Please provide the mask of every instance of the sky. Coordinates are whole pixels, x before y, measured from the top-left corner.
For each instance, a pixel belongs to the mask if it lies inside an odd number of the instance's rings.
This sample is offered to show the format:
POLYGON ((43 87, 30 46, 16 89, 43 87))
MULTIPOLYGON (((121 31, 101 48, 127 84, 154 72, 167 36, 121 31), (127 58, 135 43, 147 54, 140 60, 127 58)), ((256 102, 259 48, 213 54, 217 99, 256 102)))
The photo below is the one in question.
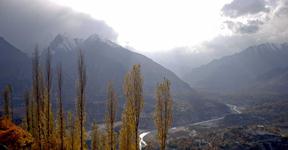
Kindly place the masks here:
POLYGON ((111 40, 140 53, 162 53, 171 52, 188 54, 195 53, 208 53, 216 57, 228 55, 250 46, 268 42, 278 43, 287 42, 288 36, 288 0, 178 0, 71 0, 0 0, 0 35, 19 48, 25 51, 31 50, 37 44, 43 47, 47 46, 58 33, 78 38, 86 38, 94 33, 111 40))
POLYGON ((186 0, 109 0, 51 0, 59 4, 70 7, 77 11, 89 14, 94 18, 105 21, 110 26, 118 33, 118 42, 123 45, 127 45, 136 49, 139 51, 159 51, 168 50, 176 47, 190 45, 194 45, 212 38, 221 33, 221 25, 223 21, 221 15, 221 9, 228 0, 202 0, 200 1, 186 0))

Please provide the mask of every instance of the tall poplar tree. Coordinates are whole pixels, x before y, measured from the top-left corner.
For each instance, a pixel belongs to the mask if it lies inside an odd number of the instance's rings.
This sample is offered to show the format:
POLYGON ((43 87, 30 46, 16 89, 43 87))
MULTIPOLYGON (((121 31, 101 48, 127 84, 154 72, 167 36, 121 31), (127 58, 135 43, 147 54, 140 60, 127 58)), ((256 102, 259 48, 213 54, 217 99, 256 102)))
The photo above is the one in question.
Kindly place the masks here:
POLYGON ((165 150, 168 131, 172 124, 172 99, 170 91, 170 81, 166 79, 164 79, 164 81, 162 83, 158 84, 156 91, 156 105, 154 115, 154 119, 155 125, 157 129, 157 138, 160 145, 160 149, 163 150, 165 150))
POLYGON ((101 145, 100 140, 100 135, 98 129, 98 127, 95 121, 92 125, 91 142, 91 150, 100 150, 100 143, 101 145))
POLYGON ((114 150, 116 149, 116 145, 115 141, 116 141, 115 137, 114 128, 116 114, 117 104, 117 97, 115 92, 113 88, 112 82, 109 82, 108 85, 107 103, 106 110, 105 123, 106 121, 106 142, 107 142, 106 146, 106 150, 114 150))
POLYGON ((119 150, 131 150, 133 149, 132 144, 132 139, 131 134, 132 136, 130 125, 130 121, 128 119, 128 112, 130 108, 127 107, 127 104, 124 111, 123 110, 121 121, 122 123, 120 131, 119 140, 119 150))
POLYGON ((68 139, 67 148, 70 150, 77 150, 77 148, 75 147, 77 147, 75 143, 77 142, 74 142, 78 139, 76 137, 75 126, 75 122, 72 112, 68 112, 67 126, 68 130, 68 139))
MULTIPOLYGON (((51 106, 51 94, 52 78, 52 71, 51 62, 52 58, 50 49, 48 49, 46 59, 46 92, 47 98, 46 96, 47 101, 46 105, 47 109, 46 107, 46 113, 47 123, 46 121, 47 132, 48 144, 49 142, 51 131, 51 108, 50 110, 51 106)), ((49 147, 49 144, 48 145, 49 147)))
POLYGON ((36 137, 36 142, 38 143, 38 147, 40 150, 42 149, 41 140, 41 119, 40 121, 41 115, 41 95, 41 73, 40 68, 39 53, 37 47, 36 47, 34 52, 33 61, 33 73, 32 71, 33 77, 33 100, 36 101, 36 126, 37 130, 36 137))
POLYGON ((25 102, 25 107, 26 115, 25 120, 26 118, 25 122, 26 120, 26 127, 27 131, 31 132, 32 125, 31 124, 31 109, 30 98, 30 94, 29 92, 25 92, 24 98, 25 102))
POLYGON ((131 129, 133 142, 132 145, 133 145, 135 150, 139 150, 139 142, 138 129, 140 117, 140 114, 143 108, 144 103, 143 94, 143 79, 141 75, 140 67, 139 63, 138 65, 134 65, 131 71, 129 71, 125 77, 123 88, 124 88, 124 94, 126 98, 126 102, 128 110, 127 112, 128 114, 128 119, 130 123, 129 124, 131 129))
POLYGON ((12 97, 12 86, 10 85, 6 85, 8 86, 5 86, 3 93, 4 106, 3 111, 4 109, 4 115, 10 119, 12 120, 13 118, 12 97))
POLYGON ((64 150, 64 135, 65 137, 64 128, 64 116, 63 109, 62 92, 62 86, 63 82, 62 77, 62 69, 61 65, 59 65, 57 70, 58 76, 57 74, 58 78, 58 83, 57 81, 58 89, 58 110, 59 108, 58 112, 59 122, 58 120, 59 124, 59 126, 60 130, 59 128, 60 144, 60 150, 64 150))
POLYGON ((84 55, 82 51, 82 50, 79 51, 78 66, 78 82, 77 105, 78 111, 77 109, 79 125, 80 129, 80 150, 83 150, 85 146, 85 138, 84 134, 85 128, 84 130, 85 112, 85 98, 86 80, 86 71, 84 59, 84 55))

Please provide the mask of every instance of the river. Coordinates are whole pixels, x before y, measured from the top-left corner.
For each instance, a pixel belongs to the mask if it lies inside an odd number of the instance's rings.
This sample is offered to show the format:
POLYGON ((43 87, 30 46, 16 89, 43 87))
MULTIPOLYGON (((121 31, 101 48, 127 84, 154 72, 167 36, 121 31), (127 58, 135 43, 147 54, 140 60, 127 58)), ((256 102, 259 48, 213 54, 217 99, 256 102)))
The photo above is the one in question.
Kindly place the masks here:
MULTIPOLYGON (((152 131, 146 131, 148 132, 144 132, 139 135, 140 140, 139 145, 140 150, 142 150, 142 147, 144 147, 148 144, 144 141, 144 137, 150 133, 152 131)), ((221 117, 212 119, 204 121, 198 122, 191 124, 192 126, 195 125, 200 125, 209 123, 224 119, 225 116, 223 116, 221 117)), ((242 113, 236 105, 228 104, 225 105, 230 108, 231 112, 235 114, 240 114, 242 113)), ((176 129, 180 127, 173 127, 172 129, 176 130, 176 129)))

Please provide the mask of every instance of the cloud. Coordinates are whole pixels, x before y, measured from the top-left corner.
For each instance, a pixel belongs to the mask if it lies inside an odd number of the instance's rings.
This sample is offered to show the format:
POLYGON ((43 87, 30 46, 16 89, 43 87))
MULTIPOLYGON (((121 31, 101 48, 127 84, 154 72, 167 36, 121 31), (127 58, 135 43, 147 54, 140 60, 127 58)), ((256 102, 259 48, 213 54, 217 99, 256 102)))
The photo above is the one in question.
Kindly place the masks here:
POLYGON ((242 17, 241 21, 234 19, 226 20, 224 23, 227 29, 233 32, 230 34, 224 34, 216 36, 214 39, 205 42, 201 44, 201 50, 204 51, 217 58, 227 55, 229 55, 242 50, 248 47, 264 43, 281 43, 288 42, 288 0, 278 0, 273 7, 270 7, 270 11, 266 13, 264 17, 242 17))
POLYGON ((245 34, 249 34, 256 33, 259 29, 262 24, 263 26, 263 22, 259 20, 248 20, 248 22, 247 23, 237 22, 229 21, 225 21, 224 23, 227 27, 230 30, 235 33, 245 34))
POLYGON ((49 1, 45 0, 0 0, 0 36, 3 36, 19 48, 24 50, 29 51, 34 48, 37 43, 40 47, 44 47, 58 34, 64 34, 68 35, 72 37, 85 38, 90 35, 95 33, 113 41, 117 40, 117 33, 103 21, 96 20, 90 16, 82 13, 74 12, 72 9, 57 5, 49 1))
POLYGON ((224 17, 223 20, 226 20, 223 22, 224 28, 222 33, 210 40, 208 40, 192 47, 177 48, 167 52, 158 54, 156 53, 148 55, 155 60, 166 67, 176 72, 180 77, 191 71, 190 69, 201 66, 202 64, 206 64, 215 59, 218 59, 224 56, 231 55, 241 51, 251 46, 257 45, 265 43, 281 43, 288 42, 288 0, 271 0, 266 3, 269 7, 269 11, 262 13, 251 15, 244 16, 237 18, 224 17))
POLYGON ((224 26, 234 33, 237 34, 252 34, 256 33, 260 30, 262 26, 270 21, 273 16, 274 12, 275 14, 276 7, 280 4, 276 2, 282 0, 251 0, 247 1, 243 0, 235 0, 230 3, 225 5, 222 9, 223 14, 226 21, 223 22, 224 26))
POLYGON ((224 6, 222 9, 223 14, 228 17, 234 18, 246 15, 256 14, 262 12, 268 12, 269 10, 266 6, 266 1, 264 0, 234 0, 230 3, 225 5, 224 6))

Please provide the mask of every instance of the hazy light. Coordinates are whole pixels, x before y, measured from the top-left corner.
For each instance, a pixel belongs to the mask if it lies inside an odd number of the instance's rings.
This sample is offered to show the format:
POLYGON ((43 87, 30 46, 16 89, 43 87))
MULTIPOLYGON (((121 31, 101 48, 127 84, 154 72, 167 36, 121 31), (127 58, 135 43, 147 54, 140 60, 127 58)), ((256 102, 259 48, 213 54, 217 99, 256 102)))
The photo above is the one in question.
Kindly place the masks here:
POLYGON ((220 10, 225 3, 230 0, 151 0, 75 0, 52 0, 59 4, 71 7, 75 10, 86 13, 97 19, 103 20, 115 30, 119 35, 118 42, 123 45, 128 45, 140 51, 157 51, 170 49, 174 47, 195 45, 203 41, 208 40, 219 34, 222 20, 220 10))

